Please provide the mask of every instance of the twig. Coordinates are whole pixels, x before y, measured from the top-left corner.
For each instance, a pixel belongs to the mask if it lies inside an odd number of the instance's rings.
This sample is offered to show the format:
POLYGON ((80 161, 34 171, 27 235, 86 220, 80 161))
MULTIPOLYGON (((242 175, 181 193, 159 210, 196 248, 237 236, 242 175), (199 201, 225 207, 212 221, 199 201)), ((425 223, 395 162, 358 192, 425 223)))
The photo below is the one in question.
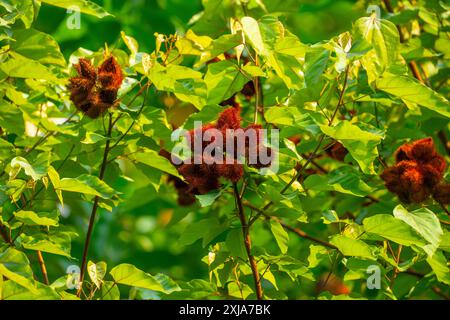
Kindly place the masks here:
MULTIPOLYGON (((307 167, 315 157, 321 146, 325 137, 325 134, 322 134, 316 147, 312 153, 311 153, 306 162, 301 168, 281 191, 280 193, 283 194, 287 191, 294 182, 297 181, 307 167)), ((328 126, 331 126, 339 110, 343 103, 344 95, 347 87, 349 71, 350 71, 350 65, 347 65, 345 72, 344 81, 342 89, 340 92, 339 99, 335 109, 331 117, 328 122, 328 126)), ((263 211, 267 210, 273 203, 271 200, 269 203, 264 206, 263 211)))
POLYGON ((1 236, 7 244, 13 245, 13 244, 10 238, 4 228, 4 225, 0 223, 0 234, 1 236))
POLYGON ((42 253, 38 249, 37 254, 38 260, 42 275, 43 275, 44 284, 49 285, 49 281, 47 272, 46 267, 42 253))
MULTIPOLYGON (((99 197, 95 196, 88 227, 83 253, 79 280, 80 282, 80 287, 77 293, 78 298, 81 293, 83 285, 83 281, 86 269, 88 251, 93 229, 95 222, 96 215, 98 207, 99 197)), ((109 112, 109 124, 107 136, 107 140, 105 146, 102 162, 99 175, 99 179, 102 180, 104 179, 104 175, 107 164, 107 160, 110 149, 110 145, 112 129, 113 128, 112 123, 112 117, 109 112)))
MULTIPOLYGON (((117 146, 124 138, 129 132, 131 130, 142 111, 145 106, 148 92, 148 90, 145 96, 144 95, 144 100, 140 108, 137 113, 136 117, 135 117, 130 125, 127 129, 111 147, 111 150, 117 146)), ((149 89, 150 83, 149 81, 147 84, 142 87, 129 103, 130 106, 135 100, 135 99, 143 93, 145 89, 149 89)), ((111 125, 114 125, 116 121, 113 121, 115 122, 111 125)))
POLYGON ((433 286, 432 289, 436 294, 445 300, 450 300, 450 298, 446 293, 442 292, 442 291, 439 287, 433 286))
POLYGON ((447 137, 446 136, 444 131, 442 130, 441 129, 438 133, 438 137, 445 149, 448 155, 450 156, 450 148, 447 137))
MULTIPOLYGON (((33 151, 41 144, 44 142, 50 137, 57 133, 57 131, 48 131, 47 134, 42 137, 29 149, 24 152, 22 156, 24 157, 28 155, 33 151)), ((74 112, 62 123, 65 124, 71 120, 76 114, 78 112, 74 112)))
POLYGON ((246 201, 242 204, 249 208, 258 212, 260 216, 255 216, 251 223, 255 223, 254 222, 257 218, 258 217, 263 216, 267 219, 272 219, 279 222, 282 227, 291 232, 301 237, 320 244, 326 247, 333 249, 337 249, 337 247, 332 244, 328 242, 314 237, 301 230, 298 228, 293 227, 285 223, 284 221, 277 217, 268 215, 261 209, 260 209, 246 201))
POLYGON ((258 300, 263 300, 263 292, 262 287, 260 281, 260 276, 258 270, 257 264, 251 252, 251 241, 249 231, 249 226, 247 222, 242 202, 238 188, 236 183, 233 183, 233 189, 237 207, 238 211, 239 218, 242 226, 242 230, 244 239, 244 243, 246 250, 249 262, 252 272, 255 285, 255 292, 258 300))
POLYGON ((438 201, 438 202, 447 215, 450 217, 450 212, 444 204, 438 201))

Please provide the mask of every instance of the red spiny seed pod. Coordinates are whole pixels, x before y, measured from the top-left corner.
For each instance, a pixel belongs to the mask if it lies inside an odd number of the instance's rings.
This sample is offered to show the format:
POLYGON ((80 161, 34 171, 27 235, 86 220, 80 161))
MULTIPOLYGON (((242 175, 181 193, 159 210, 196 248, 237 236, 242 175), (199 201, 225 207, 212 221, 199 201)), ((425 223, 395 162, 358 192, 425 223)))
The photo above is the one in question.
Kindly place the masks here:
POLYGON ((178 199, 178 204, 182 206, 189 206, 196 202, 194 201, 196 200, 195 195, 190 192, 189 189, 189 185, 180 179, 174 176, 170 175, 168 179, 168 182, 172 182, 174 186, 177 191, 178 199))
POLYGON ((216 164, 210 159, 205 159, 200 155, 195 155, 192 163, 184 163, 178 167, 178 171, 185 179, 193 192, 198 192, 198 194, 203 194, 207 193, 212 190, 217 189, 221 186, 218 180, 219 177, 216 168, 216 164))
POLYGON ((421 139, 414 142, 413 143, 411 149, 411 156, 414 160, 422 162, 426 162, 431 160, 436 154, 436 152, 432 138, 428 137, 430 138, 421 139))
POLYGON ((222 112, 219 116, 216 127, 220 130, 227 129, 237 129, 241 127, 240 122, 241 124, 240 109, 241 108, 228 108, 222 112))
MULTIPOLYGON (((189 161, 177 166, 177 170, 184 178, 188 187, 179 190, 192 195, 204 194, 216 189, 220 188, 220 183, 219 178, 223 178, 233 182, 239 181, 242 177, 244 173, 244 166, 237 159, 243 158, 248 152, 250 144, 252 146, 252 150, 259 158, 259 152, 265 152, 270 161, 258 159, 256 163, 248 164, 256 168, 261 168, 270 166, 273 155, 272 149, 263 146, 264 134, 262 126, 258 125, 252 125, 245 128, 241 128, 240 108, 231 107, 224 110, 219 116, 216 124, 208 124, 201 127, 190 130, 187 134, 191 144, 191 149, 194 153, 189 161), (225 152, 227 148, 227 130, 236 130, 231 138, 235 141, 235 147, 234 154, 225 155, 225 163, 219 163, 215 157, 223 155, 213 154, 209 156, 204 155, 205 148, 215 141, 215 136, 213 131, 210 139, 206 137, 211 129, 217 130, 223 137, 221 145, 217 146, 225 152), (250 133, 249 130, 254 130, 254 142, 248 143, 244 148, 240 154, 236 147, 237 141, 239 137, 237 133, 242 134, 250 133), (202 147, 196 150, 196 144, 202 147)), ((160 155, 168 159, 171 158, 171 154, 165 150, 161 150, 160 155)))
POLYGON ((236 182, 240 180, 244 174, 243 165, 238 163, 237 160, 227 157, 224 162, 223 164, 217 164, 217 171, 220 176, 233 182, 236 182))
POLYGON ((123 78, 123 74, 120 66, 114 57, 111 56, 105 60, 101 65, 98 70, 98 77, 101 84, 103 88, 109 88, 118 90, 122 84, 123 78))
POLYGON ((411 149, 412 149, 411 145, 407 144, 404 144, 397 149, 395 153, 396 163, 397 163, 404 160, 412 160, 411 149))
POLYGON ((234 95, 226 100, 223 101, 218 105, 223 106, 231 106, 235 108, 240 108, 240 104, 236 101, 236 94, 234 94, 234 95))
POLYGON ((99 91, 99 96, 102 102, 112 105, 115 101, 117 98, 117 90, 113 89, 102 89, 100 90, 99 91))
POLYGON ((299 144, 301 140, 301 136, 299 135, 293 135, 295 136, 288 137, 288 141, 289 140, 295 144, 295 145, 299 144))
POLYGON ((316 293, 319 294, 322 292, 326 292, 327 291, 334 295, 350 294, 351 290, 344 284, 342 280, 333 274, 324 274, 319 280, 316 285, 316 293))
POLYGON ((450 184, 446 183, 442 183, 438 185, 437 185, 433 191, 433 198, 439 203, 443 205, 449 205, 450 203, 450 184))
POLYGON ((89 96, 92 89, 92 87, 90 84, 89 80, 80 77, 76 77, 69 80, 70 82, 69 86, 70 92, 70 98, 74 103, 77 108, 81 109, 81 106, 85 105, 87 102, 89 96))
POLYGON ((249 100, 254 96, 256 92, 255 88, 254 83, 253 81, 250 81, 246 83, 241 91, 241 93, 245 96, 247 100, 249 100))
POLYGON ((201 143, 201 152, 208 145, 213 142, 214 142, 214 137, 211 136, 211 140, 209 141, 205 141, 205 135, 208 130, 212 129, 216 129, 215 125, 211 124, 207 124, 199 128, 195 128, 187 132, 191 149, 193 152, 196 145, 196 143, 200 145, 201 143))
POLYGON ((76 63, 74 66, 75 68, 80 77, 81 77, 92 82, 92 86, 94 85, 97 77, 97 73, 93 65, 92 65, 90 60, 84 58, 80 58, 77 65, 76 63))
POLYGON ((92 118, 97 118, 109 108, 114 105, 117 98, 117 93, 123 80, 123 76, 121 68, 112 55, 105 60, 97 71, 88 59, 80 58, 78 64, 73 65, 79 75, 69 79, 70 98, 78 110, 92 118))
POLYGON ((344 161, 345 157, 348 153, 348 150, 339 142, 335 142, 331 147, 326 149, 326 153, 327 153, 329 157, 342 162, 344 161))
POLYGON ((395 153, 396 163, 394 166, 386 168, 380 177, 385 181, 385 185, 388 190, 398 195, 401 201, 408 203, 414 202, 419 203, 428 199, 431 193, 436 200, 436 193, 438 198, 445 198, 445 187, 443 193, 439 191, 446 166, 445 160, 435 149, 433 140, 430 138, 426 138, 415 141, 411 144, 405 144, 399 147, 395 153))
POLYGON ((248 163, 249 167, 252 167, 258 169, 266 168, 271 166, 273 159, 274 154, 271 148, 260 146, 257 151, 258 153, 257 162, 255 163, 248 163), (262 161, 261 156, 263 154, 270 160, 266 160, 262 161))

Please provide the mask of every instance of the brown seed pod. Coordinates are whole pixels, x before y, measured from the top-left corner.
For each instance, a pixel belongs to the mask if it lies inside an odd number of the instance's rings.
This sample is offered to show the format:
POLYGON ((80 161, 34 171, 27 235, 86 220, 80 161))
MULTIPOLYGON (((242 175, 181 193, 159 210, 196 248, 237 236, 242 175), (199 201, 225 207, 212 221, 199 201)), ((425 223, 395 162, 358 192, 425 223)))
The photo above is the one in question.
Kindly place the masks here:
POLYGON ((97 118, 112 106, 113 106, 117 98, 117 93, 123 80, 123 76, 120 65, 116 61, 114 57, 110 55, 102 64, 97 71, 88 59, 80 58, 78 64, 75 64, 74 67, 78 74, 78 76, 70 78, 68 88, 70 91, 70 98, 78 110, 82 112, 90 118, 97 118))
POLYGON ((395 153, 396 165, 386 168, 380 176, 385 182, 386 189, 397 195, 402 202, 409 203, 419 203, 428 199, 432 193, 434 198, 445 199, 446 187, 440 187, 446 167, 445 159, 435 151, 434 143, 431 138, 424 138, 416 141, 410 144, 405 144, 399 147, 395 153))

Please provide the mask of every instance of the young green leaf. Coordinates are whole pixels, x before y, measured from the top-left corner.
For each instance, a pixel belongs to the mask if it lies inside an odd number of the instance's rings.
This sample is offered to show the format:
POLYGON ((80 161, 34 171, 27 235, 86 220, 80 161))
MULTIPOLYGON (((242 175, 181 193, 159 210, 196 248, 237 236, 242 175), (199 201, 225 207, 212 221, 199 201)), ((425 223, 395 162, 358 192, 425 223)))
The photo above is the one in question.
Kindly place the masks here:
POLYGON ((109 274, 114 278, 115 283, 122 284, 129 286, 137 287, 160 292, 167 294, 180 290, 179 286, 172 280, 166 276, 161 274, 154 276, 141 270, 130 264, 120 264, 112 269, 109 274))

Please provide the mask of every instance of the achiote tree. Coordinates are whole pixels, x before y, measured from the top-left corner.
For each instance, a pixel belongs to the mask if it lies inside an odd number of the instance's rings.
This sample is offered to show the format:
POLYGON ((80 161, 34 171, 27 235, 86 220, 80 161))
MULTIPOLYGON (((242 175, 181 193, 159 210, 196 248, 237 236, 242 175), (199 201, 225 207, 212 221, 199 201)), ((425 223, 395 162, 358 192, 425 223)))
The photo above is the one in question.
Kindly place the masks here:
POLYGON ((448 5, 438 1, 380 1, 374 11, 354 21, 351 29, 319 43, 307 44, 287 27, 286 11, 294 11, 303 1, 203 1, 203 12, 193 17, 186 32, 148 35, 154 42, 152 53, 142 49, 132 34, 121 32, 119 40, 102 48, 78 49, 65 59, 55 38, 34 28, 41 4, 70 8, 77 5, 80 12, 100 19, 110 14, 91 1, 0 1, 0 299, 373 299, 448 298, 450 281, 448 254, 450 247, 450 187, 448 179, 450 105, 448 99, 449 40, 448 5))

